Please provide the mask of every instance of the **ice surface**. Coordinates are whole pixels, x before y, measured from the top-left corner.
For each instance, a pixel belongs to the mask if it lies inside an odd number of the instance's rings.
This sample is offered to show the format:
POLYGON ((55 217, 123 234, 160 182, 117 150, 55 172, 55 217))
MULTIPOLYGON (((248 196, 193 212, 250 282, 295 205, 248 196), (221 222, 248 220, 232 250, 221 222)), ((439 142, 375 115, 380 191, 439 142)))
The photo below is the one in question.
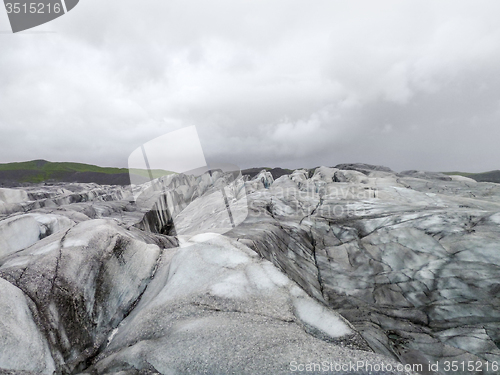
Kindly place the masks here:
POLYGON ((24 202, 28 200, 28 195, 26 191, 20 189, 16 189, 0 188, 0 203, 17 203, 24 202))
POLYGON ((296 298, 294 301, 294 306, 298 316, 303 322, 316 328, 333 338, 336 338, 355 333, 346 323, 345 320, 324 306, 310 298, 296 298))
POLYGON ((39 374, 52 374, 55 370, 55 365, 51 355, 47 341, 36 325, 24 294, 17 288, 8 282, 0 278, 0 343, 1 347, 0 354, 0 369, 32 371, 39 374))
MULTIPOLYGON (((405 363, 452 360, 500 360, 498 292, 500 288, 498 246, 500 235, 500 188, 494 184, 460 181, 429 173, 396 174, 384 169, 355 165, 351 171, 324 167, 311 171, 299 170, 274 181, 267 170, 246 183, 250 213, 242 224, 230 229, 226 204, 220 204, 224 175, 218 172, 197 178, 180 175, 166 177, 137 189, 145 199, 131 203, 123 200, 123 189, 85 184, 26 189, 30 202, 21 195, 2 205, 0 227, 0 279, 9 283, 0 285, 0 313, 6 339, 0 342, 0 353, 16 350, 21 361, 4 361, 0 366, 40 373, 54 368, 61 373, 76 373, 91 365, 85 372, 99 374, 157 371, 164 373, 222 373, 285 374, 291 360, 316 360, 319 353, 334 361, 367 360, 377 363, 398 359, 405 363), (173 237, 174 229, 187 230, 185 237, 173 237), (170 223, 171 218, 179 220, 177 228, 170 223), (34 360, 23 366, 29 356, 34 360)), ((246 208, 241 203, 244 191, 225 187, 225 193, 232 210, 246 208)))

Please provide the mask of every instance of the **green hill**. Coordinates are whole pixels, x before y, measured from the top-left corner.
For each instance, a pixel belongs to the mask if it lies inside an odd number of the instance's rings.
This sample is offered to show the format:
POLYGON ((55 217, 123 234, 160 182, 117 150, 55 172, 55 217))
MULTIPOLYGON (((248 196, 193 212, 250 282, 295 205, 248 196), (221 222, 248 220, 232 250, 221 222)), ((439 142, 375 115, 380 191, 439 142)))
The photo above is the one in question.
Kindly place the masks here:
MULTIPOLYGON (((78 182, 87 183, 92 182, 109 185, 126 185, 130 184, 129 170, 125 168, 101 167, 94 165, 80 163, 64 162, 51 162, 44 160, 34 160, 32 161, 0 164, 0 184, 4 186, 13 186, 25 183, 58 182, 78 182)), ((149 180, 149 172, 146 170, 134 169, 130 171, 144 182, 149 180)), ((172 172, 160 170, 151 170, 154 179, 172 172)))

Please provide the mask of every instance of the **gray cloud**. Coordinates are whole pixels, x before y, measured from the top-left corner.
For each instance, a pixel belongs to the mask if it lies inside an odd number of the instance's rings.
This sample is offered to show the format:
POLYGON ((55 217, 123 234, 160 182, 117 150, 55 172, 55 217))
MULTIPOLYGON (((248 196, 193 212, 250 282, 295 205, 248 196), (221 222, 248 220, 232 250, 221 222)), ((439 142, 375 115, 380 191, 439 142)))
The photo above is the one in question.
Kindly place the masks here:
MULTIPOLYGON (((364 1, 346 2, 316 1, 177 1, 85 0, 65 16, 36 29, 55 33, 0 34, 0 162, 43 158, 55 161, 76 161, 126 167, 128 155, 141 144, 167 132, 196 124, 207 157, 236 163, 242 167, 259 166, 308 167, 358 161, 386 165, 398 170, 409 169, 482 171, 500 168, 496 141, 500 136, 500 78, 497 73, 500 62, 500 27, 497 20, 500 4, 493 1, 482 2, 481 7, 466 1, 364 1)), ((9 30, 6 14, 0 11, 0 30, 9 30)))

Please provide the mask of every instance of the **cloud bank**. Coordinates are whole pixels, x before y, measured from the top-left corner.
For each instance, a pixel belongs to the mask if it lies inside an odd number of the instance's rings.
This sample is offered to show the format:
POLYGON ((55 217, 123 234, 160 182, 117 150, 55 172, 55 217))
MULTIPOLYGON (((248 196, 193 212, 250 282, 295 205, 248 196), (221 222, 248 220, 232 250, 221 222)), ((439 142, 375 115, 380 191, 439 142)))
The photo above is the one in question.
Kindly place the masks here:
MULTIPOLYGON (((53 161, 76 161, 108 166, 126 166, 128 155, 143 143, 168 132, 196 124, 207 158, 236 164, 243 168, 257 166, 310 167, 350 162, 381 164, 397 170, 411 169, 484 171, 500 168, 497 141, 500 137, 500 46, 499 2, 483 1, 480 7, 468 1, 351 1, 347 2, 282 0, 272 1, 178 1, 84 0, 67 15, 33 30, 14 34, 0 33, 0 163, 43 158, 53 161)), ((0 12, 0 31, 9 30, 7 14, 0 12)))

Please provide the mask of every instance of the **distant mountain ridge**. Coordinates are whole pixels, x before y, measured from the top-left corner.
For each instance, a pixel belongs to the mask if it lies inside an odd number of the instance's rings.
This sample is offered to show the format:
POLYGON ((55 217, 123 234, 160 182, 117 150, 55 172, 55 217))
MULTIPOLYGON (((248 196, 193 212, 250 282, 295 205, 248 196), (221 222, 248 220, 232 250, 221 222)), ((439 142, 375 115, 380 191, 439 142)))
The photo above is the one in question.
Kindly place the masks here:
MULTIPOLYGON (((125 168, 102 167, 90 164, 67 162, 52 162, 44 160, 33 160, 31 161, 0 164, 0 186, 17 186, 25 184, 48 182, 56 183, 61 182, 96 183, 103 185, 126 185, 130 184, 129 169, 125 168)), ((149 171, 135 169, 131 171, 145 182, 149 180, 149 171)), ((171 173, 166 171, 156 170, 151 170, 154 178, 171 173)))
POLYGON ((500 183, 500 170, 496 170, 492 171, 479 173, 475 173, 455 172, 447 172, 444 174, 451 175, 460 175, 466 177, 471 178, 479 182, 489 182, 500 183))
MULTIPOLYGON (((95 183, 103 185, 126 185, 130 184, 129 168, 102 167, 90 164, 67 162, 52 162, 40 159, 31 161, 6 163, 0 164, 0 186, 7 187, 12 187, 26 184, 43 183, 75 182, 80 183, 95 183)), ((446 175, 459 175, 471 178, 479 182, 491 182, 500 183, 500 170, 479 173, 455 172, 442 172, 446 175)), ((293 172, 293 169, 261 167, 259 168, 251 168, 242 170, 242 174, 247 175, 252 178, 264 169, 270 172, 274 179, 293 172)), ((389 168, 356 163, 358 164, 339 164, 334 168, 360 170, 369 169, 390 171, 389 168)), ((135 169, 131 171, 138 177, 138 182, 145 182, 149 180, 149 171, 135 169)), ((154 178, 173 173, 162 170, 152 170, 151 172, 154 178)), ((316 168, 306 169, 312 174, 316 168)))
POLYGON ((270 172, 274 179, 276 179, 282 176, 288 174, 290 174, 294 171, 291 169, 285 169, 277 167, 275 168, 262 167, 260 168, 252 168, 246 169, 241 171, 243 175, 247 175, 251 178, 253 178, 257 175, 263 170, 270 172))

